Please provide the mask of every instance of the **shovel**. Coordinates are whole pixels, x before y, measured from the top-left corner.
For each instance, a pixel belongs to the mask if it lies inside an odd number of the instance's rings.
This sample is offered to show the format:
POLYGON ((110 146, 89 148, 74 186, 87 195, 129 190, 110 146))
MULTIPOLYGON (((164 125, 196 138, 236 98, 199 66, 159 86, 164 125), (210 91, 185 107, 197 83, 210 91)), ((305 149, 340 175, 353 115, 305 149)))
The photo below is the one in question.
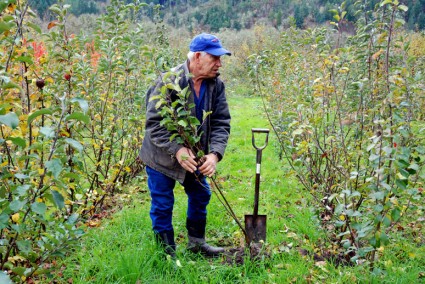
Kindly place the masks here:
POLYGON ((259 192, 260 182, 260 174, 261 166, 262 150, 266 147, 268 143, 269 129, 256 128, 252 128, 252 144, 256 151, 256 174, 255 187, 254 206, 254 210, 253 215, 245 215, 245 222, 246 240, 247 244, 251 244, 251 242, 257 243, 261 241, 266 242, 266 227, 267 215, 258 215, 259 192), (265 143, 260 147, 256 145, 255 138, 255 133, 266 133, 265 143))

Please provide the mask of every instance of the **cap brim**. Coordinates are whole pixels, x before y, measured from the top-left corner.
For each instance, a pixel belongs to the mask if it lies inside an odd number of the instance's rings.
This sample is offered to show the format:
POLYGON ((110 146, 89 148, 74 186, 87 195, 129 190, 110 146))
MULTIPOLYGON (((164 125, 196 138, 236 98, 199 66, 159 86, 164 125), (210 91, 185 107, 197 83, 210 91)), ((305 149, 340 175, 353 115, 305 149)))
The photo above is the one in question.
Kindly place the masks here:
POLYGON ((231 52, 223 48, 212 48, 214 49, 210 49, 204 50, 204 51, 212 55, 216 56, 229 55, 230 57, 231 53, 231 52))

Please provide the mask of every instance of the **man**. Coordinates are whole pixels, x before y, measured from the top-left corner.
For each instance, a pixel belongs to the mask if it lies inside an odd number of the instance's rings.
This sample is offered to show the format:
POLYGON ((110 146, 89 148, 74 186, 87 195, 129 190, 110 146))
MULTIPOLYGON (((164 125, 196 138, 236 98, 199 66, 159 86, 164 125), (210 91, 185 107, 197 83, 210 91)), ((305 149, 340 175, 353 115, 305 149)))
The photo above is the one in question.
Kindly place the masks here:
POLYGON ((216 256, 225 251, 223 248, 211 246, 206 243, 205 236, 207 209, 206 209, 211 197, 211 192, 205 176, 212 176, 215 172, 217 163, 222 159, 227 143, 230 131, 230 115, 225 95, 225 88, 223 83, 219 78, 219 69, 222 65, 221 55, 232 55, 229 51, 223 48, 218 38, 213 35, 203 33, 194 37, 189 46, 190 51, 186 62, 172 69, 179 74, 179 84, 182 89, 189 86, 191 91, 188 101, 196 106, 192 112, 202 124, 200 131, 202 131, 201 142, 205 156, 202 166, 196 162, 194 153, 174 140, 170 141, 171 133, 160 125, 162 118, 156 107, 156 100, 149 101, 149 97, 158 94, 163 83, 160 77, 157 82, 148 92, 147 96, 146 133, 140 153, 141 158, 145 164, 148 177, 148 185, 151 196, 151 206, 150 215, 156 240, 164 249, 166 253, 174 257, 176 248, 172 223, 172 214, 174 202, 174 195, 173 191, 176 181, 182 184, 188 197, 188 203, 186 225, 188 233, 188 249, 193 252, 203 254, 207 256, 216 256), (212 113, 202 121, 203 111, 212 113), (200 178, 195 173, 201 173, 200 178))

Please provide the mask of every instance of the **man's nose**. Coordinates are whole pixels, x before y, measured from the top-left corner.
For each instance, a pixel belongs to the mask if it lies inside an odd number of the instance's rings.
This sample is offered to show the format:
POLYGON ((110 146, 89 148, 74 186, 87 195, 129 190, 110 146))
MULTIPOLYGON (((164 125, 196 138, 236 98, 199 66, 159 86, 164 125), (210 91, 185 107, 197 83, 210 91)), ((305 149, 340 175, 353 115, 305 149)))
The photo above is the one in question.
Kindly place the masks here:
POLYGON ((219 68, 220 66, 221 68, 222 64, 221 58, 218 58, 216 62, 216 64, 219 68))

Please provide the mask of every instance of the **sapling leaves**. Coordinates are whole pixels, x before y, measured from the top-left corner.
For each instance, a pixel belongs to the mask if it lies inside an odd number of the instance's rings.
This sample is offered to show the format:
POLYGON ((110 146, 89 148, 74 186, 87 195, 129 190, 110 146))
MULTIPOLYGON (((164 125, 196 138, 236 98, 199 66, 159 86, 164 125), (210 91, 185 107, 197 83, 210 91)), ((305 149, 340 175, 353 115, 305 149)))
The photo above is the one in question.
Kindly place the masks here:
POLYGON ((212 111, 205 112, 207 111, 203 110, 203 118, 201 119, 205 120, 208 119, 206 118, 212 114, 212 111))
POLYGON ((14 113, 12 112, 4 115, 0 115, 0 125, 3 124, 13 129, 15 129, 19 124, 19 119, 17 115, 14 113))
MULTIPOLYGON (((201 123, 192 113, 194 113, 195 104, 190 102, 189 98, 191 94, 189 86, 182 89, 178 85, 179 74, 171 71, 166 73, 162 76, 163 86, 159 88, 160 92, 159 94, 151 97, 150 100, 157 100, 155 106, 162 118, 160 122, 160 125, 166 128, 171 134, 169 140, 181 144, 190 149, 198 159, 204 156, 200 142, 201 140, 202 132, 197 130, 201 123)), ((204 112, 204 121, 211 112, 204 112)))
POLYGON ((14 282, 28 281, 52 257, 66 254, 79 237, 82 226, 72 226, 93 215, 107 197, 115 194, 117 184, 124 185, 141 170, 140 162, 135 162, 142 135, 141 122, 146 115, 137 108, 144 99, 142 91, 156 76, 155 59, 160 57, 165 65, 165 58, 157 48, 155 53, 144 43, 144 29, 139 25, 128 28, 136 19, 126 15, 144 6, 139 4, 125 5, 122 1, 112 0, 111 8, 100 17, 95 33, 90 39, 70 34, 65 18, 69 5, 53 5, 51 9, 55 17, 47 26, 48 31, 44 32, 33 22, 36 18, 26 2, 9 0, 0 5, 2 20, 7 24, 0 24, 1 64, 0 80, 2 101, 0 107, 0 130, 1 187, 3 209, 0 219, 2 234, 0 261, 0 269, 7 271, 14 282), (29 250, 31 258, 21 259, 29 250), (73 223, 65 223, 72 217, 73 223), (18 274, 27 278, 19 278, 18 274))
POLYGON ((425 152, 416 148, 423 145, 421 130, 412 128, 414 120, 423 122, 423 102, 418 103, 417 98, 423 95, 422 85, 417 83, 417 72, 408 71, 419 67, 410 58, 408 52, 409 40, 402 36, 398 38, 400 24, 403 20, 401 13, 408 9, 397 0, 382 0, 373 12, 380 17, 369 16, 364 5, 359 2, 359 19, 355 35, 347 37, 341 32, 347 13, 343 4, 336 9, 330 9, 336 29, 335 41, 328 41, 329 30, 319 29, 286 35, 284 43, 270 51, 262 50, 248 57, 249 73, 258 93, 262 96, 267 116, 276 133, 281 153, 302 185, 312 196, 315 208, 322 225, 335 246, 339 246, 353 261, 362 259, 374 263, 378 249, 390 242, 391 228, 405 216, 404 212, 412 208, 418 195, 414 190, 422 187, 424 180, 425 152), (305 50, 299 50, 299 42, 308 43, 305 50))

